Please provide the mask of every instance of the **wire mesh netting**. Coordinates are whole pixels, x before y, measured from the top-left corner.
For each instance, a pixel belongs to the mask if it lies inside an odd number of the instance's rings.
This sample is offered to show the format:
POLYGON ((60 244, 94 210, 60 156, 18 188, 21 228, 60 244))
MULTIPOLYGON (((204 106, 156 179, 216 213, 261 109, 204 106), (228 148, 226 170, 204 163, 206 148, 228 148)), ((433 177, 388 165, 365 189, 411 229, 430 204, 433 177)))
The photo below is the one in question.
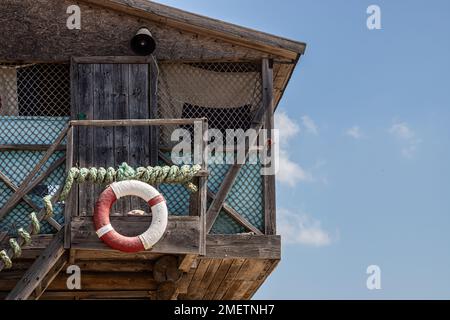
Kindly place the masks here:
MULTIPOLYGON (((0 171, 15 188, 19 187, 45 154, 42 148, 53 143, 69 119, 70 109, 70 68, 68 64, 0 64, 0 147, 0 171), (19 145, 26 146, 25 150, 15 150, 13 147, 19 145)), ((53 195, 64 181, 65 169, 63 158, 65 151, 56 151, 37 173, 32 181, 35 186, 7 215, 0 219, 0 232, 6 232, 14 237, 18 228, 29 226, 29 213, 43 208, 42 198, 47 195, 53 195)), ((0 178, 0 209, 5 205, 14 193, 13 188, 0 178)), ((63 203, 57 203, 54 207, 54 219, 63 224, 63 203)), ((41 233, 51 233, 55 231, 47 222, 42 222, 41 233)))
MULTIPOLYGON (((224 143, 230 144, 236 140, 239 141, 246 130, 249 129, 254 112, 262 104, 262 82, 259 64, 253 63, 165 63, 160 66, 158 86, 158 114, 160 118, 207 118, 209 129, 215 129, 221 133, 224 143), (227 130, 235 130, 243 129, 230 138, 227 134, 227 130)), ((257 163, 246 163, 243 167, 225 202, 259 229, 263 230, 264 218, 262 177, 260 173, 261 165, 257 163)), ((188 196, 183 189, 176 186, 162 186, 161 188, 167 199, 172 213, 180 215, 188 214, 189 210, 188 196)), ((247 231, 223 211, 221 211, 212 229, 212 233, 227 234, 241 233, 247 231)), ((214 194, 218 191, 231 164, 219 163, 209 163, 208 187, 214 194)), ((181 127, 175 126, 160 127, 160 144, 163 149, 169 150, 179 141, 171 141, 173 131, 181 127)), ((193 127, 185 126, 186 131, 183 137, 189 136, 193 141, 193 127)))

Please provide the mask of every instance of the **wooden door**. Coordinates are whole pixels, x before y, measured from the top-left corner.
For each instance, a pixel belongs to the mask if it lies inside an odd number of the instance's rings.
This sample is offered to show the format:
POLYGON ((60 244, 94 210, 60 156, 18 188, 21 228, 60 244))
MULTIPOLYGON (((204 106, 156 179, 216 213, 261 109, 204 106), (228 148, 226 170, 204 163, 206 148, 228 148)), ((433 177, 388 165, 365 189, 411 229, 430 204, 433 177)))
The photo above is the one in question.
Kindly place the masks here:
MULTIPOLYGON (((152 68, 149 63, 100 63, 72 62, 72 118, 81 120, 130 119, 148 119, 154 116, 151 111, 152 99, 151 91, 152 86, 151 73, 152 68)), ((112 167, 116 168, 125 161, 132 167, 147 166, 152 164, 151 145, 151 130, 147 127, 78 127, 74 132, 74 162, 80 167, 112 167)), ((78 187, 77 198, 78 216, 92 216, 95 202, 104 187, 87 183, 78 187)), ((112 214, 123 215, 131 210, 140 208, 148 211, 146 204, 139 199, 128 198, 119 200, 113 209, 112 214)))

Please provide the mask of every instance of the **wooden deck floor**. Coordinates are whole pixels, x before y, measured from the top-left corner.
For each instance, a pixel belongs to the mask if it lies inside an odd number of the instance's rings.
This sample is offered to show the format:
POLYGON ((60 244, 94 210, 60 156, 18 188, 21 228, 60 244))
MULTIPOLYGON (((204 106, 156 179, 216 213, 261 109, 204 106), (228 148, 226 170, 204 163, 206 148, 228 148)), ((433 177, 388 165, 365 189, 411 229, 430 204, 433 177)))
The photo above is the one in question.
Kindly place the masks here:
MULTIPOLYGON (((155 264, 165 254, 158 254, 149 252, 134 254, 126 254, 112 251, 72 250, 67 252, 68 263, 59 273, 39 299, 155 299, 160 298, 159 292, 161 283, 155 280, 154 272, 155 264), (80 267, 81 273, 81 290, 68 290, 66 283, 69 276, 65 271, 68 265, 76 265, 80 267)), ((263 250, 257 253, 251 250, 252 245, 247 246, 251 251, 244 252, 248 257, 238 257, 232 247, 228 246, 226 253, 222 252, 225 248, 214 247, 214 243, 223 244, 223 235, 215 239, 210 239, 210 256, 200 257, 193 257, 184 268, 180 278, 176 282, 176 292, 168 296, 173 299, 196 300, 231 300, 250 299, 279 263, 279 247, 269 253, 263 250)), ((52 236, 40 236, 35 239, 33 246, 25 249, 21 258, 15 260, 13 268, 0 273, 0 298, 5 298, 14 287, 50 240, 52 236)), ((180 262, 179 269, 185 256, 181 255, 172 255, 180 262)), ((31 297, 41 293, 37 290, 31 297)), ((260 241, 261 237, 255 237, 260 241)))

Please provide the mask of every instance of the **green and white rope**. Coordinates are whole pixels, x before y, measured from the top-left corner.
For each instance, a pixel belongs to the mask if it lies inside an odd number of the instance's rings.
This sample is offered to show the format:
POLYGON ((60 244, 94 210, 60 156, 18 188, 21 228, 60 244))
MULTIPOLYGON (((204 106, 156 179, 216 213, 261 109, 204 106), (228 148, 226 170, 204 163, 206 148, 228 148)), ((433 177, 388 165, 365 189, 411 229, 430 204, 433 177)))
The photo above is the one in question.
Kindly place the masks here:
POLYGON ((5 250, 1 250, 3 251, 0 251, 0 258, 4 264, 4 265, 6 269, 10 269, 12 266, 12 262, 10 258, 5 250))
POLYGON ((111 167, 106 169, 102 167, 98 168, 71 168, 67 176, 65 184, 60 197, 62 201, 66 199, 74 183, 81 184, 87 182, 104 185, 108 185, 116 181, 135 180, 141 181, 153 185, 164 183, 173 184, 182 184, 191 192, 196 192, 197 188, 192 182, 193 177, 200 171, 201 166, 197 165, 191 166, 170 166, 140 167, 136 169, 130 167, 127 163, 123 163, 117 170, 111 167))
POLYGON ((21 247, 15 238, 10 238, 9 241, 10 247, 12 248, 14 255, 13 257, 16 258, 20 257, 22 253, 22 251, 21 247))

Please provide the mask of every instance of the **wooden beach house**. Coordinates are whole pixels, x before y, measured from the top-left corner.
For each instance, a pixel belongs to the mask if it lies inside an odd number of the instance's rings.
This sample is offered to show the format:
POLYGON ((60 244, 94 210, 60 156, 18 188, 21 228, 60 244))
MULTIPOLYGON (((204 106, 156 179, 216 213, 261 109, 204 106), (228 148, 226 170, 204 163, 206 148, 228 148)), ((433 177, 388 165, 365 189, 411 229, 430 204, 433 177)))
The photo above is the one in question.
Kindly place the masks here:
MULTIPOLYGON (((137 168, 161 168, 174 166, 170 154, 174 144, 171 133, 178 128, 204 133, 212 127, 224 133, 228 129, 273 129, 273 114, 305 49, 305 44, 183 11, 145 0, 1 0, 0 6, 0 299, 250 299, 281 260, 281 239, 276 230, 275 176, 261 174, 262 163, 228 164, 210 164, 204 157, 191 178, 195 188, 189 191, 184 185, 161 180, 155 186, 165 198, 168 212, 167 225, 161 238, 149 249, 131 253, 114 250, 99 238, 93 219, 99 197, 111 180, 126 176, 123 163, 137 172, 137 168), (150 42, 152 54, 145 54, 130 45, 138 30, 142 30, 150 42), (75 172, 73 186, 64 201, 60 198, 68 176, 75 172)), ((153 220, 147 203, 136 197, 125 197, 118 200, 111 209, 111 226, 125 236, 135 236, 146 230, 153 220)), ((202 153, 206 148, 207 140, 195 145, 202 153)))

